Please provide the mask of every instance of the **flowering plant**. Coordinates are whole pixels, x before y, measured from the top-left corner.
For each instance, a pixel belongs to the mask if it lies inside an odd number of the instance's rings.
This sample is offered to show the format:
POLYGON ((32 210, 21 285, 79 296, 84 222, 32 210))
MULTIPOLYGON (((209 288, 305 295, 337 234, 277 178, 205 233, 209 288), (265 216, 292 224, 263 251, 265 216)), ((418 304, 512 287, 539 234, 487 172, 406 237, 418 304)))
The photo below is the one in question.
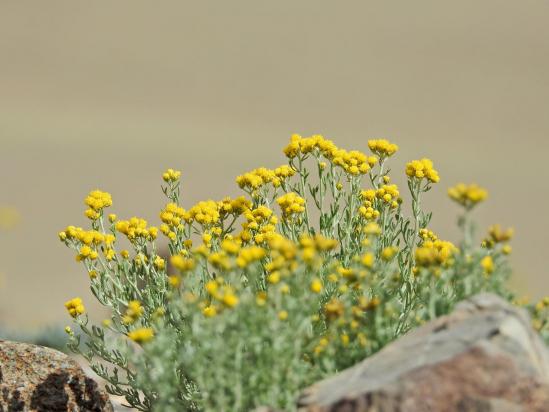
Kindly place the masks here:
MULTIPOLYGON (((137 216, 125 221, 103 211, 113 203, 110 194, 95 190, 86 199, 86 215, 91 221, 91 230, 69 226, 58 235, 75 252, 90 276, 92 293, 112 314, 101 326, 91 325, 80 297, 68 301, 65 305, 87 341, 81 345, 81 335, 68 328, 71 349, 84 355, 96 373, 107 380, 110 393, 125 396, 128 404, 140 410, 180 411, 189 410, 243 411, 263 404, 293 410, 299 390, 316 380, 358 362, 417 325, 449 311, 457 301, 486 289, 509 299, 513 298, 505 283, 510 271, 507 260, 512 232, 495 225, 481 245, 475 246, 471 210, 488 196, 485 190, 475 185, 459 185, 449 190, 450 197, 464 208, 459 222, 464 238, 457 246, 440 238, 428 228, 432 214, 422 211, 421 199, 440 179, 430 159, 412 160, 405 167, 412 214, 407 217, 399 188, 390 181, 388 162, 399 146, 382 139, 368 141, 370 156, 358 151, 346 151, 319 135, 303 138, 295 134, 284 150, 288 163, 274 169, 258 168, 235 179, 245 196, 200 202, 186 210, 180 204, 180 172, 169 169, 162 175, 167 203, 159 214, 161 225, 157 228, 137 216), (165 236, 169 252, 164 256, 155 243, 159 232, 165 236)), ((547 334, 548 324, 539 321, 538 327, 547 334)), ((542 302, 537 307, 539 314, 549 306, 542 302)))

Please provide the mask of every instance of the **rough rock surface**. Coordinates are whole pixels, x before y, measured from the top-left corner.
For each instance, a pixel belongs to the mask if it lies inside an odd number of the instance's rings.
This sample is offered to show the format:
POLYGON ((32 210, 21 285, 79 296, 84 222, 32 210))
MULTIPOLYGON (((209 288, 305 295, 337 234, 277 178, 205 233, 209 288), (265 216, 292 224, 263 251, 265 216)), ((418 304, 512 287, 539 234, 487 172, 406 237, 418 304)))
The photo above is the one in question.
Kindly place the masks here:
POLYGON ((452 314, 435 320, 411 332, 389 345, 377 354, 351 368, 323 381, 317 383, 305 390, 298 401, 300 411, 317 412, 334 411, 376 411, 383 412, 404 411, 408 412, 425 411, 467 411, 488 412, 549 411, 549 351, 531 327, 527 314, 494 295, 480 294, 460 304, 452 314))
POLYGON ((112 407, 105 392, 99 388, 96 382, 85 375, 80 367, 74 360, 62 353, 49 348, 28 344, 0 340, 0 412, 34 411, 39 412, 112 412, 112 407))

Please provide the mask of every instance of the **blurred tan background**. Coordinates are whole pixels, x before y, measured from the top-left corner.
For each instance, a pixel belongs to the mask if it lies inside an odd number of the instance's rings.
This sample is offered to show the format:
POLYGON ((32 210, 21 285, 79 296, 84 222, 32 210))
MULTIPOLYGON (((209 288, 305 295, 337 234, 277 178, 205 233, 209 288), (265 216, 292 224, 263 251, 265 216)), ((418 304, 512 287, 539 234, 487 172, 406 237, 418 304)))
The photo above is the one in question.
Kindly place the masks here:
POLYGON ((285 161, 281 151, 292 133, 321 133, 344 148, 366 150, 366 139, 385 136, 402 147, 392 166, 399 175, 406 161, 423 155, 433 158, 443 180, 428 197, 427 205, 436 211, 433 226, 443 236, 456 239, 453 224, 457 208, 446 199, 446 188, 460 181, 475 181, 490 189, 490 200, 476 211, 483 230, 493 222, 516 227, 513 258, 515 290, 536 297, 549 292, 549 274, 547 269, 549 153, 549 2, 540 0, 380 1, 341 2, 305 1, 169 1, 159 2, 121 1, 97 2, 4 0, 0 4, 0 206, 6 215, 17 209, 21 220, 15 227, 0 227, 0 324, 29 329, 43 324, 68 321, 62 302, 78 294, 90 302, 87 276, 70 251, 57 241, 57 232, 69 224, 85 225, 83 198, 94 187, 113 193, 115 211, 120 217, 141 216, 155 222, 164 202, 160 189, 160 174, 167 166, 182 169, 184 202, 187 206, 199 199, 238 193, 233 177, 246 170, 260 165, 275 166, 285 161))

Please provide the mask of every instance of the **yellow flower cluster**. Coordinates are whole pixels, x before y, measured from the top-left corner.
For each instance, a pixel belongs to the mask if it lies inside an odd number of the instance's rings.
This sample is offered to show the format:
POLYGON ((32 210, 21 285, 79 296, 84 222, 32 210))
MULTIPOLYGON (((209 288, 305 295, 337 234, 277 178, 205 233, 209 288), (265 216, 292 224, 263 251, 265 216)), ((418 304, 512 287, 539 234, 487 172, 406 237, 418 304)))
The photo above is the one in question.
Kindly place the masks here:
POLYGON ((301 248, 301 255, 303 260, 307 263, 312 263, 318 255, 318 253, 329 251, 335 249, 338 245, 338 241, 334 239, 330 239, 323 236, 319 234, 312 236, 305 234, 301 234, 299 241, 299 245, 301 248))
POLYGON ((90 246, 84 245, 79 249, 79 253, 76 257, 76 261, 82 261, 89 258, 90 260, 94 260, 98 258, 98 253, 95 249, 94 251, 90 246))
POLYGON ((115 239, 114 235, 108 234, 104 234, 95 230, 90 230, 88 231, 84 230, 80 227, 68 226, 65 230, 59 233, 59 237, 63 242, 67 239, 80 241, 82 243, 89 246, 92 245, 99 245, 104 242, 108 246, 112 245, 115 239))
POLYGON ((487 275, 491 274, 494 270, 494 262, 491 256, 487 255, 481 260, 480 264, 484 271, 484 274, 487 275))
POLYGON ((294 158, 300 154, 306 154, 317 151, 329 160, 333 165, 341 167, 348 174, 353 175, 366 174, 377 162, 377 158, 373 156, 368 156, 361 152, 357 151, 347 151, 343 149, 339 149, 332 141, 324 139, 321 135, 316 135, 306 138, 300 136, 294 133, 289 144, 284 150, 285 155, 290 159, 294 158))
POLYGON ((245 196, 241 196, 234 199, 229 198, 231 197, 226 197, 222 200, 218 202, 218 207, 221 217, 229 215, 239 216, 252 207, 252 202, 244 197, 245 196))
POLYGON ((189 211, 190 218, 204 226, 208 226, 216 224, 220 218, 220 213, 218 203, 212 200, 205 201, 201 201, 194 205, 189 211))
POLYGON ((155 226, 147 227, 147 221, 141 218, 133 217, 128 220, 120 220, 116 222, 115 227, 117 231, 123 234, 127 237, 130 242, 134 243, 140 240, 154 240, 157 236, 158 230, 155 226))
POLYGON ((237 177, 236 181, 240 188, 252 190, 255 190, 271 182, 274 187, 279 187, 283 180, 287 179, 295 174, 295 170, 287 165, 283 165, 273 170, 262 167, 253 170, 237 177))
POLYGON ((301 213, 305 211, 305 200, 296 193, 294 192, 290 192, 281 196, 276 200, 282 211, 283 217, 287 219, 293 215, 301 213))
POLYGON ((485 200, 488 196, 488 192, 483 188, 474 183, 467 185, 463 183, 460 183, 455 186, 448 189, 448 194, 450 198, 459 204, 467 209, 471 209, 477 204, 485 200))
POLYGON ((176 236, 176 231, 182 228, 182 220, 189 222, 191 221, 191 217, 190 213, 186 212, 183 208, 174 203, 168 203, 164 209, 160 212, 159 217, 163 223, 160 227, 160 231, 171 240, 175 242, 176 236))
POLYGON ((368 146, 371 151, 382 159, 392 156, 399 149, 398 145, 391 143, 387 140, 383 139, 373 139, 368 141, 368 146))
POLYGON ((450 242, 436 239, 435 241, 428 240, 423 242, 421 246, 416 249, 415 256, 416 266, 426 268, 434 267, 447 266, 451 264, 453 255, 459 250, 450 242))
POLYGON ((89 208, 85 212, 86 217, 92 220, 96 220, 100 217, 102 209, 103 209, 112 205, 112 198, 109 193, 98 190, 94 190, 89 193, 84 202, 89 208))
POLYGON ((380 188, 376 190, 376 197, 385 203, 390 205, 393 209, 397 208, 400 200, 398 186, 395 184, 383 184, 380 188))
POLYGON ((233 287, 225 283, 221 277, 217 279, 208 281, 205 286, 206 291, 212 299, 214 299, 217 303, 211 302, 203 308, 203 314, 207 317, 213 317, 224 308, 233 308, 238 305, 239 299, 233 287))
POLYGON ((276 233, 276 225, 278 221, 277 217, 273 215, 273 211, 264 205, 260 205, 256 209, 248 210, 244 214, 246 221, 242 225, 243 231, 238 235, 238 239, 242 242, 248 242, 253 238, 258 245, 271 240, 276 233))
POLYGON ((432 241, 436 241, 438 238, 436 234, 432 231, 425 228, 421 229, 420 228, 419 235, 423 241, 427 241, 428 240, 432 241))
POLYGON ((76 297, 66 302, 64 305, 71 317, 75 318, 80 315, 84 313, 85 313, 85 307, 84 307, 82 299, 80 297, 76 297))
POLYGON ((148 342, 152 340, 154 336, 154 333, 152 328, 138 328, 128 333, 128 337, 133 341, 137 343, 144 343, 148 342))
POLYGON ((378 218, 380 214, 380 212, 374 209, 374 201, 376 197, 376 190, 370 189, 368 190, 363 190, 361 193, 361 197, 363 200, 363 204, 359 208, 359 214, 368 220, 374 220, 378 218))
POLYGON ((256 261, 260 260, 266 256, 266 251, 264 248, 257 246, 249 246, 241 249, 236 260, 237 265, 241 268, 245 268, 250 264, 256 261))
POLYGON ((181 255, 182 254, 176 254, 178 255, 173 255, 170 259, 170 263, 177 269, 182 273, 187 272, 193 270, 196 264, 195 260, 191 258, 187 258, 181 255))
MULTIPOLYGON (((482 246, 490 249, 494 247, 498 244, 509 242, 512 238, 514 234, 514 229, 510 228, 503 230, 500 225, 494 225, 489 228, 488 237, 483 240, 482 246)), ((508 248, 510 252, 510 246, 508 245, 503 246, 508 248)))
POLYGON ((181 173, 182 172, 169 168, 162 175, 163 180, 166 182, 175 182, 180 179, 181 173))
POLYGON ((406 175, 411 178, 415 178, 419 180, 425 178, 433 183, 438 183, 440 180, 438 173, 434 168, 431 159, 424 158, 420 160, 414 160, 406 165, 406 175))
POLYGON ((136 321, 143 315, 144 309, 140 302, 136 300, 131 300, 128 304, 125 314, 122 318, 122 322, 125 324, 132 324, 136 321))

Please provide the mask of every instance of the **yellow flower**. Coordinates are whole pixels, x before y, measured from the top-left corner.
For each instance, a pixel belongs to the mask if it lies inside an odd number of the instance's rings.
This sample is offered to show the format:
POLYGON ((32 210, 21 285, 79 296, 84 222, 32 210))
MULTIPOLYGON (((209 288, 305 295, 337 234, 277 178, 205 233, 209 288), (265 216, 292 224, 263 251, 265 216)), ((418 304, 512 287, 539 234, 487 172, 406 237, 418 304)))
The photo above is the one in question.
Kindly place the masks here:
POLYGON ((174 182, 180 179, 181 173, 181 172, 170 168, 165 171, 162 175, 163 180, 166 182, 174 182))
POLYGON ((115 214, 110 214, 109 213, 108 218, 111 223, 114 223, 117 217, 117 215, 115 214))
POLYGON ((448 189, 448 194, 450 198, 467 209, 472 209, 476 205, 486 199, 488 195, 487 191, 476 184, 472 184, 468 185, 461 183, 457 185, 448 189))
POLYGON ((99 190, 91 191, 85 199, 85 204, 92 210, 96 212, 100 212, 104 208, 108 207, 112 205, 112 198, 110 194, 106 192, 103 192, 99 190))
POLYGON ((288 316, 288 312, 284 310, 278 312, 278 318, 283 321, 287 320, 288 316))
POLYGON ((73 335, 73 332, 70 326, 66 326, 64 330, 65 330, 65 334, 66 333, 69 335, 73 335))
POLYGON ((237 258, 236 262, 239 267, 243 268, 254 262, 263 258, 266 254, 266 249, 256 246, 252 246, 241 249, 237 258))
POLYGON ((217 315, 217 311, 215 307, 215 306, 210 305, 210 306, 205 307, 202 312, 203 312, 203 315, 207 317, 213 317, 217 315))
POLYGON ((363 265, 368 268, 370 268, 373 266, 374 260, 374 255, 371 253, 367 253, 362 256, 361 261, 362 265, 363 265))
POLYGON ((115 229, 126 236, 130 242, 135 243, 141 240, 153 240, 156 236, 156 228, 147 228, 147 221, 141 218, 133 217, 128 220, 120 220, 115 223, 115 229))
POLYGON ((276 271, 267 276, 267 281, 272 284, 276 284, 280 282, 280 272, 276 271))
POLYGON ((433 164, 431 160, 426 158, 422 158, 424 159, 411 161, 406 166, 406 175, 411 178, 421 180, 425 178, 433 183, 438 183, 440 179, 437 171, 433 168, 433 164))
POLYGON ((193 259, 187 258, 182 257, 184 256, 179 255, 175 255, 171 257, 170 261, 173 266, 181 272, 187 272, 192 270, 195 266, 195 262, 193 259))
POLYGON ((179 276, 175 275, 172 275, 168 277, 168 282, 172 288, 178 288, 179 287, 181 283, 181 279, 179 276))
POLYGON ((83 304, 82 299, 78 297, 77 297, 65 302, 65 306, 71 317, 75 318, 80 315, 84 313, 85 313, 85 308, 83 304))
POLYGON ((128 337, 133 341, 139 343, 144 343, 148 342, 153 339, 154 335, 153 329, 151 328, 138 328, 128 333, 128 337))
POLYGON ((141 317, 144 311, 144 309, 140 302, 136 300, 131 300, 128 304, 125 314, 122 319, 122 322, 126 324, 131 324, 141 317))
POLYGON ((165 260, 159 256, 156 256, 154 260, 154 266, 159 270, 163 270, 165 267, 165 260))
POLYGON ((231 308, 236 306, 239 302, 239 300, 237 296, 232 293, 226 293, 223 297, 223 302, 226 306, 231 307, 231 308))
POLYGON ((321 279, 315 279, 311 282, 310 289, 313 293, 320 293, 322 290, 322 282, 319 280, 321 279))
POLYGON ((452 259, 454 254, 459 250, 450 242, 437 239, 434 241, 428 240, 423 242, 422 246, 417 248, 415 254, 416 265, 420 267, 433 267, 450 265, 453 261, 452 259))
POLYGON ((488 237, 483 240, 482 245, 488 248, 493 248, 496 244, 503 243, 510 241, 514 234, 514 230, 511 228, 503 230, 500 225, 494 225, 489 228, 488 237))
POLYGON ((106 249, 105 253, 105 257, 107 261, 110 261, 114 259, 115 255, 115 251, 112 249, 106 249))
POLYGON ((205 226, 210 226, 215 224, 219 222, 220 216, 220 212, 218 203, 212 200, 208 200, 199 202, 189 209, 188 216, 184 218, 189 222, 193 221, 193 220, 205 226))
POLYGON ((485 256, 481 261, 481 266, 483 269, 485 274, 491 274, 494 270, 494 263, 492 257, 488 255, 489 256, 485 256))
POLYGON ((368 146, 372 152, 381 158, 386 158, 391 156, 398 150, 398 146, 384 139, 373 139, 368 141, 368 146))
POLYGON ((398 251, 398 248, 394 246, 389 246, 391 247, 387 247, 382 250, 381 255, 382 259, 386 261, 390 261, 395 255, 398 251))
POLYGON ((282 211, 284 218, 288 218, 295 214, 301 213, 305 211, 305 200, 297 194, 293 192, 289 192, 281 196, 276 200, 282 211))

